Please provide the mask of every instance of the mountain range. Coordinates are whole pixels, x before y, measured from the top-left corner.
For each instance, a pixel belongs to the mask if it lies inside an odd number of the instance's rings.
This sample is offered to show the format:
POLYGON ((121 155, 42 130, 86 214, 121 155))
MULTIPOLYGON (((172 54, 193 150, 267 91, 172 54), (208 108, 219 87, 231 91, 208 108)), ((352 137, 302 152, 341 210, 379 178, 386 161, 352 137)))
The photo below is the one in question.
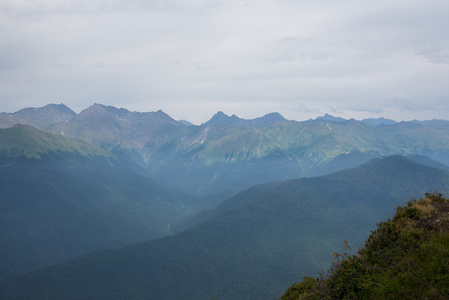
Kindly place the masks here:
POLYGON ((434 190, 447 190, 449 186, 449 172, 414 162, 418 157, 392 156, 374 160, 360 167, 321 177, 292 180, 255 186, 232 197, 221 204, 207 217, 192 228, 174 235, 119 249, 97 252, 85 255, 66 263, 0 282, 0 298, 62 299, 208 299, 212 297, 219 299, 278 299, 291 283, 305 275, 316 274, 331 263, 333 251, 340 249, 343 240, 347 240, 354 247, 359 246, 378 222, 394 212, 395 207, 411 197, 418 196, 430 188, 434 190))
POLYGON ((314 275, 331 264, 332 254, 345 240, 358 247, 377 223, 392 214, 395 207, 411 197, 418 197, 430 190, 446 192, 449 185, 449 121, 439 120, 400 122, 385 119, 347 120, 328 115, 303 122, 287 120, 276 112, 249 121, 219 112, 200 126, 175 120, 163 112, 132 112, 122 108, 95 104, 77 114, 63 104, 50 104, 41 108, 27 108, 14 113, 0 113, 0 281, 0 298, 67 299, 176 299, 273 299, 281 296, 290 285, 305 275, 314 275))
POLYGON ((398 154, 416 154, 425 155, 449 165, 449 122, 443 120, 403 122, 398 123, 387 119, 346 120, 328 115, 312 120, 301 122, 287 120, 275 112, 250 121, 219 112, 207 122, 199 126, 189 126, 173 119, 162 111, 143 113, 96 104, 76 114, 62 104, 33 109, 25 109, 13 114, 1 114, 0 124, 13 124, 12 120, 35 126, 37 120, 41 120, 38 127, 52 133, 78 138, 103 149, 122 153, 146 169, 149 175, 169 185, 201 197, 215 197, 221 200, 255 184, 307 176, 315 176, 327 174, 350 167, 355 167, 379 156, 398 154), (53 117, 43 122, 50 110, 53 117))

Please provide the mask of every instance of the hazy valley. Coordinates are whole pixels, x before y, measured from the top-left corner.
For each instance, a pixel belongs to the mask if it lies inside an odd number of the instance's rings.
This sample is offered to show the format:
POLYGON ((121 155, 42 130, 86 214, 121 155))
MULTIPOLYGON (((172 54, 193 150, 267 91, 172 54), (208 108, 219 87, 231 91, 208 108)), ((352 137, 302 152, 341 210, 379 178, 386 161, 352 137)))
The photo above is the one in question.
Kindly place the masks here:
POLYGON ((333 251, 338 250, 344 239, 356 247, 361 246, 377 223, 393 215, 395 207, 430 190, 445 193, 449 186, 449 121, 439 120, 400 122, 385 119, 345 120, 328 115, 303 122, 287 120, 275 112, 253 120, 242 119, 219 112, 201 126, 175 120, 161 111, 144 113, 95 104, 77 114, 64 105, 51 105, 40 108, 27 108, 14 113, 0 113, 0 219, 1 225, 0 296, 4 298, 73 299, 176 299, 275 299, 281 297, 290 285, 306 275, 316 275, 331 264, 333 251))

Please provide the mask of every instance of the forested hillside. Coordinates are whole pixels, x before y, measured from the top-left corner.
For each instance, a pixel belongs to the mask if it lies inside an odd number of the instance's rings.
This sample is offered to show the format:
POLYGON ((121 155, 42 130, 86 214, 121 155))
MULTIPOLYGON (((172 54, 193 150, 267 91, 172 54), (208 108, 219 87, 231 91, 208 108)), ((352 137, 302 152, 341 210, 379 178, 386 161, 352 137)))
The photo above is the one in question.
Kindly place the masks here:
POLYGON ((144 241, 171 233, 170 225, 187 217, 187 211, 193 210, 193 197, 186 194, 163 186, 131 167, 129 161, 124 161, 110 152, 93 146, 83 141, 40 131, 30 126, 18 125, 7 129, 0 129, 0 279, 17 275, 42 267, 62 262, 87 252, 118 247, 144 241))
POLYGON ((332 263, 332 251, 339 249, 343 240, 348 240, 353 247, 361 245, 375 225, 394 213, 394 208, 414 196, 422 195, 427 189, 444 190, 449 189, 449 173, 443 170, 416 163, 403 156, 394 156, 376 160, 364 166, 322 177, 301 179, 255 186, 229 199, 191 229, 171 236, 119 249, 88 254, 64 264, 3 281, 0 285, 0 298, 62 299, 208 299, 212 297, 219 299, 275 299, 280 297, 292 282, 308 274, 316 275, 332 263))
POLYGON ((0 295, 5 298, 18 297, 41 299, 77 298, 194 299, 216 297, 220 299, 273 299, 282 295, 290 283, 308 274, 316 275, 331 264, 333 251, 346 239, 352 245, 361 245, 375 225, 392 214, 396 206, 431 189, 444 192, 449 188, 448 164, 449 160, 449 128, 444 121, 388 123, 384 120, 356 121, 327 116, 303 122, 287 121, 277 113, 251 120, 218 114, 205 124, 198 126, 176 121, 161 111, 142 113, 96 104, 76 115, 63 105, 53 105, 0 116, 6 127, 17 121, 42 126, 45 132, 27 125, 18 125, 0 130, 0 257, 0 295))

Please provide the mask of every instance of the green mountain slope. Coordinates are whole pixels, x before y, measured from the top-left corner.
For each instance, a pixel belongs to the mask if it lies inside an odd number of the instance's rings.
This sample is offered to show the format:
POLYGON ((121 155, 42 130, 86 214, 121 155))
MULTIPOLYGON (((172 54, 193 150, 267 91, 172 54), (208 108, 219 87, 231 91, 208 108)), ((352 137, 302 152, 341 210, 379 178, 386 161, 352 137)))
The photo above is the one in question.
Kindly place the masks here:
POLYGON ((301 168, 290 153, 286 152, 269 137, 256 128, 250 128, 218 126, 208 126, 204 125, 179 128, 171 127, 154 135, 150 142, 146 144, 144 150, 148 159, 148 170, 156 177, 172 185, 188 191, 194 194, 205 195, 224 191, 228 191, 233 194, 254 184, 297 177, 301 174, 301 168))
POLYGON ((49 134, 28 126, 20 125, 0 131, 0 278, 5 278, 64 261, 84 253, 95 250, 113 248, 163 236, 170 233, 170 224, 181 220, 187 216, 186 212, 191 209, 192 197, 182 193, 168 190, 153 180, 128 168, 129 162, 123 163, 119 157, 80 140, 49 134))
POLYGON ((103 150, 83 141, 59 135, 51 134, 37 129, 31 126, 25 125, 17 125, 6 129, 0 129, 0 153, 5 161, 9 157, 11 161, 15 158, 28 159, 32 158, 39 159, 45 156, 62 157, 69 154, 75 154, 85 158, 100 157, 107 159, 116 160, 110 152, 103 150))
POLYGON ((445 190, 449 187, 449 172, 415 163, 402 156, 393 156, 374 161, 364 166, 321 177, 300 179, 257 186, 240 193, 221 204, 207 220, 184 232, 160 239, 116 250, 98 252, 83 256, 64 264, 5 281, 0 284, 0 297, 6 298, 61 299, 208 299, 212 297, 219 299, 274 299, 281 296, 290 283, 307 274, 316 274, 331 263, 333 250, 338 248, 343 240, 349 240, 350 245, 360 245, 377 223, 393 212, 395 207, 414 195, 421 194, 428 189, 445 190))
POLYGON ((229 117, 221 113, 216 114, 209 122, 200 126, 184 126, 161 111, 145 113, 134 112, 109 106, 95 104, 65 122, 53 123, 47 130, 55 133, 82 139, 98 147, 123 153, 142 166, 148 167, 149 174, 174 187, 179 188, 202 197, 209 197, 217 195, 217 199, 223 199, 224 195, 230 195, 256 184, 308 176, 318 176, 361 165, 376 157, 397 154, 412 154, 425 155, 449 165, 449 128, 444 121, 437 121, 417 123, 413 122, 403 122, 386 126, 371 126, 362 121, 338 119, 328 115, 305 122, 287 121, 276 113, 252 120, 244 120, 234 116, 229 117))
POLYGON ((178 185, 196 194, 211 194, 226 190, 238 191, 256 184, 307 176, 317 176, 361 165, 374 157, 397 154, 419 154, 426 155, 445 163, 449 163, 449 130, 442 128, 433 128, 418 124, 402 123, 387 127, 377 128, 355 120, 336 123, 328 122, 280 122, 264 129, 222 126, 193 126, 180 128, 176 127, 167 128, 154 134, 151 141, 147 143, 142 151, 147 158, 151 174, 169 183, 178 185), (407 130, 406 126, 414 127, 407 130))
POLYGON ((440 193, 427 193, 425 198, 413 200, 402 206, 398 207, 393 218, 379 224, 376 230, 372 231, 363 248, 358 251, 357 255, 350 255, 350 246, 346 243, 344 253, 334 253, 335 260, 327 274, 322 274, 319 278, 305 277, 302 282, 292 285, 281 298, 281 300, 313 299, 449 299, 449 199, 444 199, 440 193))

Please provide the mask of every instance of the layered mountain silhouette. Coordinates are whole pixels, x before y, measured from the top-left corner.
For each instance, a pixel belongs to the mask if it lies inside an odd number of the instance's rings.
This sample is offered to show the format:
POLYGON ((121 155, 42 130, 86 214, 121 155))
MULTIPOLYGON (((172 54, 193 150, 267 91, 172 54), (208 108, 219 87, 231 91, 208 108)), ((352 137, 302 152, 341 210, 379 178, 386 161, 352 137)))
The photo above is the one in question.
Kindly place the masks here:
MULTIPOLYGON (((67 107, 50 105, 40 109, 26 109, 16 113, 23 115, 22 111, 30 111, 37 112, 57 107, 61 110, 58 115, 47 121, 45 127, 47 131, 84 140, 98 147, 128 156, 133 161, 146 169, 148 174, 174 187, 180 188, 192 194, 203 197, 214 197, 219 201, 243 189, 256 184, 307 176, 315 176, 327 174, 350 167, 355 167, 377 156, 400 154, 412 154, 425 155, 449 165, 449 126, 442 120, 394 123, 385 119, 357 121, 352 119, 346 120, 328 115, 304 122, 288 121, 276 112, 256 119, 246 120, 219 112, 203 125, 197 126, 187 126, 182 122, 176 121, 162 111, 143 113, 130 111, 100 104, 95 104, 76 115, 70 114, 70 118, 61 111, 67 111, 67 107)), ((33 123, 31 118, 19 119, 27 124, 33 123)))
POLYGON ((144 113, 96 104, 77 114, 64 105, 50 105, 40 108, 27 108, 14 113, 0 113, 0 151, 0 281, 0 298, 67 299, 203 299, 272 299, 281 296, 290 284, 305 275, 315 275, 330 264, 333 252, 347 239, 354 248, 362 243, 376 224, 393 213, 394 207, 429 190, 446 192, 449 184, 449 122, 442 120, 395 122, 387 119, 347 120, 328 115, 304 122, 288 121, 276 112, 251 120, 218 113, 201 126, 175 120, 161 111, 144 113))
POLYGON ((255 186, 234 196, 221 204, 207 217, 192 228, 178 234, 115 250, 103 251, 88 254, 64 264, 48 268, 19 277, 6 280, 0 283, 0 298, 67 299, 208 299, 212 297, 219 299, 273 299, 282 295, 290 284, 305 275, 313 275, 330 265, 333 251, 340 249, 343 240, 347 240, 352 247, 360 246, 376 224, 394 213, 394 207, 413 197, 422 195, 426 190, 446 190, 449 186, 449 173, 441 169, 414 162, 420 158, 413 157, 414 161, 404 156, 391 156, 373 160, 362 166, 321 177, 292 180, 255 186))
POLYGON ((129 160, 113 153, 93 146, 84 141, 44 132, 27 125, 17 125, 0 131, 0 279, 24 273, 42 267, 61 262, 87 252, 103 249, 113 248, 147 240, 171 233, 170 225, 187 217, 193 206, 193 197, 186 194, 163 186, 149 177, 129 160))

